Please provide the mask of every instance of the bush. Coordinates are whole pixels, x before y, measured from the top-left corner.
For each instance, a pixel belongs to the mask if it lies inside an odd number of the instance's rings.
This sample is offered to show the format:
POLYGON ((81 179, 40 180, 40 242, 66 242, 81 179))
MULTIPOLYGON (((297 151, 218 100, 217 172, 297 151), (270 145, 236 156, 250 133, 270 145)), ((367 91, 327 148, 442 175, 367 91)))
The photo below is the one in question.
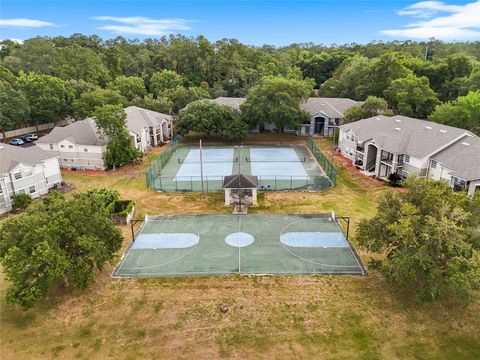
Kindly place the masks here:
POLYGON ((397 173, 393 173, 388 176, 388 178, 389 186, 394 187, 400 187, 402 184, 402 180, 401 176, 397 173))
POLYGON ((33 200, 30 195, 26 194, 17 194, 13 196, 12 195, 11 201, 12 199, 12 206, 13 210, 24 210, 31 204, 33 200))
POLYGON ((131 200, 118 200, 114 202, 114 207, 113 213, 118 216, 125 217, 129 214, 132 209, 135 203, 131 200))

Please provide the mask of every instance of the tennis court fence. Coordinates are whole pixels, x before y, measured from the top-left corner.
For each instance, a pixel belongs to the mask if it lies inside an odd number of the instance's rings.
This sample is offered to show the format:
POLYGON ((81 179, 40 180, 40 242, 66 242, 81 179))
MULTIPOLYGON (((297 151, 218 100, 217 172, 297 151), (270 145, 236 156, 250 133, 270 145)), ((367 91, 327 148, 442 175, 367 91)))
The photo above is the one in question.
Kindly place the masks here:
MULTIPOLYGON (((304 177, 284 175, 263 177, 259 175, 259 191, 316 191, 320 192, 330 189, 336 185, 336 172, 335 168, 310 137, 306 138, 306 146, 310 151, 323 170, 325 175, 323 176, 312 176, 304 177)), ((191 163, 200 163, 195 159, 190 160, 184 157, 172 158, 179 147, 179 138, 178 136, 173 139, 164 152, 160 153, 158 157, 151 163, 149 168, 146 173, 146 179, 148 188, 158 191, 171 192, 194 192, 201 191, 201 176, 168 176, 162 175, 162 171, 167 164, 171 160, 178 164, 191 163)), ((204 190, 209 192, 222 191, 224 176, 204 176, 204 190)), ((274 160, 254 160, 247 157, 235 157, 231 162, 236 163, 277 162, 308 162, 307 158, 301 157, 297 160, 287 160, 282 161, 274 160)), ((215 162, 215 160, 210 160, 204 163, 215 162)), ((219 164, 225 160, 219 160, 219 164)), ((237 170, 236 165, 233 170, 237 170)))

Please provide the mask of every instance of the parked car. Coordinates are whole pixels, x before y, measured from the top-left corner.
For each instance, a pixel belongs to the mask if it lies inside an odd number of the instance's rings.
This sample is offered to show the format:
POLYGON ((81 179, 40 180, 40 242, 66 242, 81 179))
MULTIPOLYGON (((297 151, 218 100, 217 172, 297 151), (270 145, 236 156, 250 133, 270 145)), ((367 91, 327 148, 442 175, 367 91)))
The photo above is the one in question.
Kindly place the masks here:
POLYGON ((26 136, 22 136, 20 139, 24 141, 24 143, 30 143, 34 141, 30 138, 31 137, 26 136))
POLYGON ((17 139, 13 139, 10 141, 10 145, 20 146, 26 143, 21 139, 19 138, 15 138, 17 139))
POLYGON ((33 134, 27 134, 26 137, 30 139, 31 139, 31 141, 39 140, 37 139, 39 138, 37 134, 31 133, 33 134))

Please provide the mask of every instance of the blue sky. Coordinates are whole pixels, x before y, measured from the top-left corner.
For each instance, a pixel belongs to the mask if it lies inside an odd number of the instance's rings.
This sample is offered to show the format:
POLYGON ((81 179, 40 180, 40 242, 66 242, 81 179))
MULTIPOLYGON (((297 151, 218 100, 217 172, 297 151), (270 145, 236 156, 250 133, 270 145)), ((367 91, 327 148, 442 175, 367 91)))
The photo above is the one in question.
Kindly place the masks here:
POLYGON ((457 40, 480 40, 480 0, 460 1, 360 1, 334 0, 300 1, 142 1, 44 1, 2 0, 0 6, 0 39, 10 38, 24 40, 38 35, 45 36, 70 35, 74 33, 97 34, 104 38, 112 38, 119 35, 129 38, 143 39, 149 37, 155 38, 170 33, 179 33, 189 36, 205 35, 211 42, 223 38, 235 38, 244 43, 255 45, 269 44, 278 46, 309 41, 320 44, 366 43, 373 40, 420 40, 432 37, 448 41, 457 40))

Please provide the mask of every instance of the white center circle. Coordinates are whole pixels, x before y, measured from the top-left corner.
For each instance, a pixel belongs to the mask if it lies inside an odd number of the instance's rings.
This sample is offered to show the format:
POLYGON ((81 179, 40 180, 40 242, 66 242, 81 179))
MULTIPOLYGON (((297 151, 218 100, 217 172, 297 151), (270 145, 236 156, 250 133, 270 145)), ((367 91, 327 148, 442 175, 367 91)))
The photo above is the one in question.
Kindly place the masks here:
POLYGON ((233 233, 228 235, 225 239, 225 243, 233 247, 245 247, 250 245, 255 241, 254 237, 250 234, 243 232, 236 232, 238 233, 233 233))

